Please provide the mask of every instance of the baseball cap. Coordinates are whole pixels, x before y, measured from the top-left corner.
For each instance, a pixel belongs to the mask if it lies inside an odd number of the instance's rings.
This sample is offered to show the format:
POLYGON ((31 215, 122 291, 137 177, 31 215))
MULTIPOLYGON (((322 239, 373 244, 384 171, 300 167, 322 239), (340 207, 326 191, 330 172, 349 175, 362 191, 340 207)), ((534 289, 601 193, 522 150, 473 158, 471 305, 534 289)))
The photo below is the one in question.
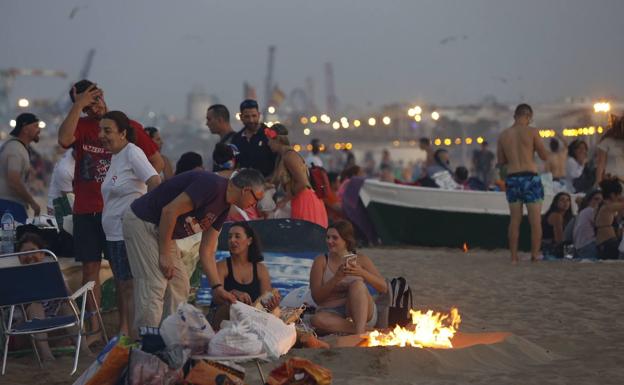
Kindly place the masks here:
POLYGON ((33 114, 31 113, 21 113, 16 119, 16 125, 14 129, 10 132, 10 135, 15 136, 19 136, 20 133, 22 128, 27 125, 41 121, 33 114))

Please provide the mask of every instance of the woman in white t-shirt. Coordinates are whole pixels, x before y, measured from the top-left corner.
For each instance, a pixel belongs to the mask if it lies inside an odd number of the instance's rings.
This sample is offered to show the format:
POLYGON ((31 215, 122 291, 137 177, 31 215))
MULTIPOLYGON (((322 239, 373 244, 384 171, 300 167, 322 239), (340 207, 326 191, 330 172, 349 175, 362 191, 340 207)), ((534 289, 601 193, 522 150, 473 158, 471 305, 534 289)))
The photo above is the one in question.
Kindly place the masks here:
POLYGON ((135 199, 156 187, 161 182, 161 178, 150 163, 142 150, 133 143, 135 136, 134 130, 130 125, 130 121, 124 113, 119 111, 110 111, 104 115, 100 123, 100 131, 99 136, 104 147, 112 153, 111 163, 101 187, 104 204, 102 215, 102 225, 106 238, 106 251, 116 283, 119 313, 120 333, 126 335, 136 336, 136 331, 131 331, 130 326, 133 322, 133 284, 122 231, 122 218, 125 211, 135 199))
POLYGON ((611 127, 600 141, 597 146, 596 184, 599 184, 603 179, 614 178, 618 177, 621 182, 624 178, 624 118, 616 118, 611 127))

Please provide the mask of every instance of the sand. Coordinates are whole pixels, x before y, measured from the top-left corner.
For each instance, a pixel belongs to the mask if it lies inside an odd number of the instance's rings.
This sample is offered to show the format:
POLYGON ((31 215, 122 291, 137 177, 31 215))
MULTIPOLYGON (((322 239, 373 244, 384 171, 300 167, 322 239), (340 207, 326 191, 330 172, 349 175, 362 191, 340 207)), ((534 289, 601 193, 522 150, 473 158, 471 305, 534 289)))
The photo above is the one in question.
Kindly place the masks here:
MULTIPOLYGON (((296 355, 307 358, 332 370, 335 384, 453 384, 457 383, 488 384, 624 384, 624 263, 618 261, 589 263, 564 261, 532 263, 524 260, 517 266, 511 265, 506 251, 471 250, 464 254, 461 250, 413 248, 379 248, 361 250, 371 257, 385 277, 402 276, 407 278, 412 287, 416 308, 446 311, 452 306, 458 307, 463 320, 459 330, 464 333, 507 332, 511 335, 496 344, 478 345, 448 350, 404 348, 343 348, 327 350, 293 349, 285 358, 296 355)), ((39 369, 33 356, 10 359, 5 377, 0 378, 0 384, 72 384, 73 379, 68 376, 71 365, 71 356, 61 356, 55 369, 39 369)), ((252 365, 247 364, 247 379, 250 384, 259 384, 258 374, 252 365)), ((84 370, 93 359, 84 356, 81 361, 79 370, 84 370)), ((263 363, 265 375, 279 363, 263 363)))

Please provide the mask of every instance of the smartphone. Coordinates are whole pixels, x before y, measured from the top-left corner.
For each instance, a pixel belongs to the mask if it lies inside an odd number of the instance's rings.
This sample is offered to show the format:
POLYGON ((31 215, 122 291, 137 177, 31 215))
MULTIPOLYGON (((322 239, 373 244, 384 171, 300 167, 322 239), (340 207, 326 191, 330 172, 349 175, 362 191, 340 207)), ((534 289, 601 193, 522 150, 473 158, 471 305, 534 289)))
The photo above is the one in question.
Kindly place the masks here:
POLYGON ((357 255, 355 254, 348 254, 343 256, 343 260, 344 260, 346 264, 354 265, 357 261, 357 255))

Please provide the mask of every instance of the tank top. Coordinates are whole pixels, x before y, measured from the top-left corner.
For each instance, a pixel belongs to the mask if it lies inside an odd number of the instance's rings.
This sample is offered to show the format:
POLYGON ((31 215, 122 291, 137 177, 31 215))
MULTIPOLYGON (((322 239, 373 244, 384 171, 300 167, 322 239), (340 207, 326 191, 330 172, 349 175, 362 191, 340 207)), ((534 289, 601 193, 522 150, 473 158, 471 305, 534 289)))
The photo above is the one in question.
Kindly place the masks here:
POLYGON ((247 293, 251 298, 254 302, 260 295, 260 282, 258 278, 257 269, 257 264, 255 261, 253 264, 253 277, 252 281, 248 284, 242 284, 236 281, 234 277, 233 268, 231 258, 228 257, 226 260, 228 270, 228 274, 225 278, 224 283, 224 289, 227 291, 236 290, 247 293))
MULTIPOLYGON (((336 285, 329 298, 324 301, 323 303, 319 304, 320 308, 329 308, 341 306, 346 304, 347 298, 348 287, 353 281, 360 280, 364 279, 360 277, 350 277, 345 277, 336 285)), ((326 264, 323 273, 322 284, 326 283, 334 277, 335 273, 336 272, 332 271, 329 265, 329 257, 326 252, 325 257, 326 264)))

